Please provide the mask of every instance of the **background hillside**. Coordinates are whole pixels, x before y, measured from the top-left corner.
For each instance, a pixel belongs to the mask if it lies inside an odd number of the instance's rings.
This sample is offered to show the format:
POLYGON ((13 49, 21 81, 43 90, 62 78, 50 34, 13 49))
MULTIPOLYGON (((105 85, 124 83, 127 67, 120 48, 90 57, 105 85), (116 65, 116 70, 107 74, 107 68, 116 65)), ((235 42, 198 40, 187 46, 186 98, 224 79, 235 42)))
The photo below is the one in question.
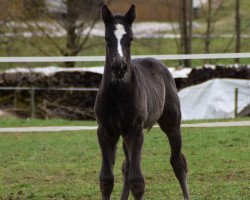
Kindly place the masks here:
MULTIPOLYGON (((95 14, 97 18, 93 16, 91 19, 84 18, 84 13, 90 10, 91 0, 89 5, 82 6, 79 15, 81 20, 76 20, 75 24, 80 22, 85 25, 79 30, 74 28, 75 32, 82 31, 79 35, 75 34, 73 38, 66 34, 69 32, 67 24, 63 27, 61 22, 66 11, 64 5, 60 6, 60 0, 52 2, 58 2, 57 13, 51 13, 52 7, 45 4, 48 0, 43 5, 42 1, 31 1, 27 0, 19 1, 12 1, 2 0, 0 20, 0 56, 51 56, 84 55, 105 55, 104 41, 102 35, 104 31, 102 23, 100 19, 100 12, 102 1, 94 1, 100 3, 95 7, 95 14), (82 41, 82 48, 78 51, 74 53, 75 46, 68 42, 71 41, 82 41), (89 26, 92 26, 92 21, 96 22, 93 27, 99 31, 97 35, 92 32, 88 33, 89 26), (24 4, 19 3, 24 2, 24 4)), ((137 7, 138 18, 134 27, 136 28, 136 24, 143 29, 147 37, 138 37, 137 32, 135 35, 135 40, 132 47, 132 54, 172 54, 181 53, 180 46, 181 41, 178 35, 180 33, 178 17, 180 8, 177 1, 168 0, 146 1, 136 0, 120 1, 114 0, 109 3, 112 11, 123 13, 128 9, 131 3, 135 3, 137 7), (160 22, 154 24, 152 28, 145 29, 150 26, 146 22, 160 22), (148 36, 153 30, 159 37, 154 37, 148 36)), ((212 0, 211 21, 211 31, 209 40, 210 44, 210 53, 214 53, 235 52, 236 37, 235 30, 235 0, 212 0)), ((193 12, 192 53, 204 53, 205 39, 207 26, 208 4, 204 4, 193 12)), ((250 0, 241 0, 240 12, 241 20, 241 52, 250 52, 250 0)), ((32 67, 48 65, 58 65, 58 63, 51 63, 43 64, 39 63, 25 64, 4 64, 0 63, 0 71, 7 68, 21 66, 32 67)), ((213 60, 209 61, 197 60, 193 60, 192 67, 205 63, 232 64, 236 61, 228 59, 229 60, 213 60)), ((101 65, 104 63, 76 63, 76 66, 92 66, 101 65)), ((176 67, 182 64, 178 61, 167 61, 168 65, 176 67)), ((242 59, 240 64, 250 64, 250 59, 242 59)))

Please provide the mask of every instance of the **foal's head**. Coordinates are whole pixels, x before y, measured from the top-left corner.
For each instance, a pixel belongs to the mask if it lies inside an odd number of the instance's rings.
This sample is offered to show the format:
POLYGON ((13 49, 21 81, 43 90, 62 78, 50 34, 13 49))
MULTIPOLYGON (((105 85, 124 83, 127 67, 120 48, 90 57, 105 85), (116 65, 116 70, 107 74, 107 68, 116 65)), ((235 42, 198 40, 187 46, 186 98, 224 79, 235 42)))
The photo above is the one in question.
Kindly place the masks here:
POLYGON ((135 18, 136 14, 134 5, 132 5, 128 12, 124 16, 120 15, 113 15, 106 5, 104 5, 102 11, 102 18, 104 22, 105 26, 106 53, 108 63, 107 67, 111 67, 113 78, 117 80, 120 80, 125 78, 129 71, 131 66, 130 64, 131 58, 130 47, 133 39, 132 24, 135 18))

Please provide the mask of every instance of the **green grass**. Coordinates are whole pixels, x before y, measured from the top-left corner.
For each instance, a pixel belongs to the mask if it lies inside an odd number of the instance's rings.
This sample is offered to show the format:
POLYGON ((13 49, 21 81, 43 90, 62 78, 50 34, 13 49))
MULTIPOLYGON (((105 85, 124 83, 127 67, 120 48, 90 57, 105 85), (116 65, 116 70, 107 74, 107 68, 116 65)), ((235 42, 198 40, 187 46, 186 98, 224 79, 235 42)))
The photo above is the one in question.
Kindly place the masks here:
MULTIPOLYGON (((38 200, 47 199, 71 199, 94 200, 100 199, 98 180, 99 169, 101 161, 99 149, 96 136, 93 131, 86 131, 84 132, 10 134, 0 134, 0 199, 34 199, 38 200)), ((250 133, 250 127, 231 127, 229 128, 187 128, 183 129, 183 151, 188 159, 189 167, 189 184, 191 199, 242 200, 250 199, 249 178, 250 180, 249 167, 250 133)), ((143 160, 142 164, 147 186, 145 199, 162 200, 170 199, 172 200, 181 199, 182 195, 169 163, 170 149, 165 136, 161 133, 160 129, 155 128, 150 132, 145 134, 145 142, 143 150, 143 160)), ((123 154, 121 148, 121 142, 119 142, 115 170, 115 183, 113 199, 117 199, 121 191, 122 183, 121 164, 123 160, 123 154)))
POLYGON ((44 120, 40 119, 28 119, 10 118, 0 118, 0 122, 1 126, 0 127, 23 127, 42 126, 92 126, 96 125, 96 122, 94 121, 86 121, 82 120, 82 121, 73 120, 55 119, 44 120))
MULTIPOLYGON (((215 32, 220 33, 229 33, 229 32, 233 33, 234 32, 234 28, 235 6, 235 2, 237 1, 231 0, 226 0, 228 1, 223 1, 223 5, 218 13, 217 12, 216 22, 214 26, 215 32)), ((249 13, 250 7, 250 2, 247 0, 241 0, 240 13, 241 18, 241 22, 242 34, 247 33, 245 34, 249 34, 250 33, 249 24, 250 17, 249 13)))
MULTIPOLYGON (((229 33, 234 34, 235 30, 235 5, 236 1, 234 0, 229 0, 225 1, 221 1, 222 5, 217 11, 213 9, 212 12, 212 21, 215 22, 211 24, 212 26, 212 34, 227 34, 229 33)), ((240 1, 241 7, 240 5, 241 26, 242 34, 250 34, 249 22, 250 18, 249 9, 250 11, 250 2, 247 0, 242 0, 240 1)), ((205 14, 202 14, 197 18, 194 20, 197 22, 202 26, 198 27, 200 28, 194 29, 194 33, 199 33, 204 34, 206 30, 206 21, 205 16, 207 13, 207 8, 205 5, 205 14)), ((220 0, 217 1, 218 3, 220 0)), ((216 4, 216 1, 214 3, 216 4)))

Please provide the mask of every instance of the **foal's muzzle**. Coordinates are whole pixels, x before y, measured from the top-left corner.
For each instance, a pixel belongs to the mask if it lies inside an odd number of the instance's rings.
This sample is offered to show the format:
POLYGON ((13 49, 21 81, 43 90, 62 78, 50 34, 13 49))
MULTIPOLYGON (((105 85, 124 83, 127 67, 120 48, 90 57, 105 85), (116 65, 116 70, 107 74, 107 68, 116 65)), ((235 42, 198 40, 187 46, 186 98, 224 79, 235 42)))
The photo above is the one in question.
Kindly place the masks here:
POLYGON ((112 71, 114 75, 115 78, 119 79, 123 78, 127 70, 127 65, 125 61, 121 60, 120 61, 116 61, 112 63, 112 71))

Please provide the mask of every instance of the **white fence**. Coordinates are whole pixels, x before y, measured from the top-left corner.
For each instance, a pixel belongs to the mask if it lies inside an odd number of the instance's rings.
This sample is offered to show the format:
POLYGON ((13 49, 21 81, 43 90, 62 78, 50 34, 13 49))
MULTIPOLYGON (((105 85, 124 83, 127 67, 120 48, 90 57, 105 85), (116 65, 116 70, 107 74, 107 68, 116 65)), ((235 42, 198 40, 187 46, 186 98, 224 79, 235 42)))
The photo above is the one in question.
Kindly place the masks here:
MULTIPOLYGON (((94 62, 98 61, 101 62, 105 61, 105 56, 77 56, 73 57, 0 57, 0 63, 14 63, 47 62, 94 62)), ((229 53, 223 54, 225 53, 217 54, 192 54, 186 55, 182 54, 174 55, 140 55, 132 56, 132 58, 139 58, 152 57, 159 60, 181 60, 190 59, 194 60, 195 59, 219 59, 242 58, 250 58, 250 53, 246 52, 247 53, 229 53)), ((35 114, 35 90, 43 90, 66 91, 98 91, 98 88, 65 88, 53 87, 49 88, 27 87, 0 87, 0 91, 3 90, 12 90, 16 91, 25 90, 30 90, 30 100, 31 114, 31 118, 34 118, 35 114)), ((238 100, 237 98, 238 90, 235 90, 235 115, 237 115, 237 108, 238 100)))
MULTIPOLYGON (((94 62, 101 61, 99 62, 105 61, 105 56, 70 56, 66 57, 0 57, 0 63, 20 63, 26 62, 24 63, 31 62, 94 62)), ((159 60, 182 60, 193 59, 191 60, 198 59, 220 59, 241 58, 250 58, 250 53, 246 52, 244 53, 229 53, 203 54, 185 54, 165 55, 135 55, 131 57, 134 58, 139 58, 152 57, 159 60)))

